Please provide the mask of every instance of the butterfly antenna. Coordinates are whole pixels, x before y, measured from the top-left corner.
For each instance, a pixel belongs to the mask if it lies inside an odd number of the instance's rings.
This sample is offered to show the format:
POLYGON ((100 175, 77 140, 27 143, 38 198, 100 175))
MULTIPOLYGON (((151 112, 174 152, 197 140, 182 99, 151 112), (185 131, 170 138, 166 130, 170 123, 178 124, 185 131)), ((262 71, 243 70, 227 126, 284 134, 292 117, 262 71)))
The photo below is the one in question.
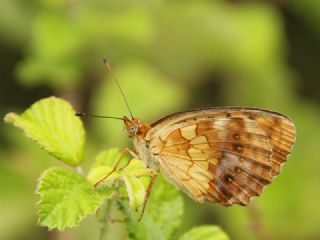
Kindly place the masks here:
POLYGON ((130 114, 132 119, 133 119, 133 115, 130 108, 126 97, 125 96, 125 95, 119 83, 119 82, 116 77, 112 70, 111 65, 107 58, 103 58, 103 61, 107 69, 110 73, 112 78, 116 83, 117 86, 121 93, 121 95, 122 95, 128 110, 130 114))
POLYGON ((98 118, 104 118, 111 119, 124 120, 124 118, 116 117, 107 116, 99 115, 93 115, 82 112, 78 112, 74 115, 79 116, 86 116, 98 118))

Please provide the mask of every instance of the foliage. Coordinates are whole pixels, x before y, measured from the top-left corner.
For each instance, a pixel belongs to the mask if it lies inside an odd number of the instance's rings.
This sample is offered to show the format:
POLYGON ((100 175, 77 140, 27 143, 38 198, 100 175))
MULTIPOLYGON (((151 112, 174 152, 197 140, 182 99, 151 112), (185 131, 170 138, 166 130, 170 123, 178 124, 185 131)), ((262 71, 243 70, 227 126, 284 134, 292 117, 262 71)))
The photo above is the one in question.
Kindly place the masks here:
POLYGON ((63 229, 77 226, 84 217, 90 214, 95 213, 97 209, 106 198, 111 195, 106 191, 100 192, 94 189, 84 177, 78 174, 73 171, 61 168, 54 167, 45 171, 39 180, 39 184, 37 189, 37 193, 40 197, 40 200, 38 204, 39 212, 39 225, 46 226, 50 229, 54 229, 63 230, 63 229))
POLYGON ((84 129, 81 121, 75 115, 75 113, 71 106, 66 102, 57 98, 51 97, 38 102, 19 116, 19 115, 12 113, 7 114, 4 121, 12 123, 15 126, 23 129, 26 136, 29 137, 35 141, 49 153, 58 159, 72 166, 76 166, 80 164, 82 160, 85 137, 84 129))
POLYGON ((141 239, 172 239, 173 234, 176 232, 181 223, 183 211, 183 204, 182 199, 177 189, 176 189, 171 185, 164 181, 163 177, 159 177, 159 178, 155 184, 154 189, 149 201, 146 211, 145 215, 140 223, 136 222, 135 218, 133 213, 128 211, 128 207, 126 204, 120 203, 122 209, 127 212, 126 222, 129 226, 128 230, 130 239, 138 240, 141 239))
MULTIPOLYGON (((122 153, 117 149, 111 149, 102 152, 98 155, 89 173, 87 178, 76 171, 59 167, 52 167, 44 171, 40 178, 36 192, 39 196, 38 208, 39 224, 46 227, 50 230, 56 229, 61 230, 79 226, 80 221, 88 215, 95 213, 105 200, 109 206, 111 202, 115 201, 124 214, 125 221, 130 239, 171 239, 181 223, 183 208, 182 199, 177 189, 167 183, 161 178, 156 185, 156 192, 152 196, 142 223, 137 222, 137 216, 136 212, 143 203, 146 195, 146 189, 145 185, 149 182, 148 178, 149 174, 142 161, 126 157, 122 158, 122 153), (112 169, 120 158, 122 162, 116 169, 112 169), (120 195, 124 192, 125 188, 127 197, 120 195), (123 200, 128 197, 129 201, 123 200), (96 187, 95 183, 100 183, 96 187), (105 181, 100 182, 101 178, 105 181)), ((80 161, 71 161, 78 158, 78 154, 73 155, 66 151, 66 146, 70 147, 73 153, 82 153, 85 134, 80 120, 75 118, 75 113, 69 104, 61 99, 52 97, 38 101, 21 115, 10 113, 5 117, 5 121, 24 130, 25 135, 33 139, 47 152, 70 166, 79 166, 80 161), (81 144, 72 144, 73 140, 81 144)), ((213 227, 215 232, 202 229, 194 229, 185 235, 191 240, 199 238, 203 234, 212 235, 212 239, 220 240, 219 234, 225 235, 222 231, 213 227)), ((102 229, 108 230, 105 227, 111 219, 111 208, 107 207, 105 211, 105 217, 102 223, 102 229)), ((103 230, 100 239, 104 236, 103 230)))
MULTIPOLYGON (((232 239, 253 240, 266 238, 279 239, 317 239, 320 234, 319 176, 320 160, 319 144, 320 98, 319 64, 320 4, 316 0, 266 1, 178 1, 74 0, 70 1, 52 0, 0 0, 0 76, 0 114, 11 112, 21 112, 38 99, 53 95, 67 99, 77 110, 95 114, 104 114, 112 116, 122 116, 127 113, 120 95, 101 61, 102 57, 108 57, 132 109, 134 116, 149 123, 174 112, 201 107, 235 105, 267 108, 290 116, 297 126, 297 140, 288 161, 280 174, 259 198, 254 199, 253 203, 256 209, 239 207, 224 208, 215 204, 198 204, 187 198, 184 202, 184 216, 176 236, 197 225, 214 223, 224 227, 232 239)), ((41 239, 64 238, 82 240, 95 239, 97 235, 95 218, 88 216, 80 224, 79 228, 64 231, 57 236, 37 226, 33 206, 35 195, 30 194, 39 175, 54 164, 60 167, 63 162, 57 161, 14 129, 2 124, 0 128, 0 209, 2 217, 0 223, 0 239, 41 239)), ((88 132, 85 150, 80 165, 87 179, 96 153, 108 148, 129 146, 127 136, 121 132, 123 124, 119 121, 83 118, 88 132)), ((126 238, 125 225, 117 223, 110 230, 110 239, 126 238)), ((116 180, 121 183, 119 192, 131 213, 126 188, 122 180, 116 180)), ((118 203, 113 203, 111 212, 118 219, 118 203)), ((97 212, 103 216, 105 201, 97 212)), ((147 177, 142 177, 142 181, 145 185, 147 177)), ((109 162, 116 162, 115 158, 109 162)))
POLYGON ((202 227, 197 227, 192 229, 179 238, 179 240, 204 240, 202 239, 211 240, 227 240, 230 238, 223 232, 222 232, 220 228, 215 226, 200 226, 202 227))

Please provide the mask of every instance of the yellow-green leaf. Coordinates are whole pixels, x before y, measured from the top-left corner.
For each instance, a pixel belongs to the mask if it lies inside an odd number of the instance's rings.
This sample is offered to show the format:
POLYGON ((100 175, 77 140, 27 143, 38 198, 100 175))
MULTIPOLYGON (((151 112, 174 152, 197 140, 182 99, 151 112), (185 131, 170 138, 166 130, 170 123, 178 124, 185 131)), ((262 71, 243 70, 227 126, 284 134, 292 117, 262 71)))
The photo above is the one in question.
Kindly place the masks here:
POLYGON ((136 159, 132 159, 129 164, 129 165, 122 169, 121 174, 129 175, 137 177, 148 176, 150 176, 150 174, 142 160, 136 159))
POLYGON ((202 239, 211 240, 229 240, 229 238, 227 234, 221 230, 221 228, 217 226, 211 225, 213 226, 207 225, 205 226, 195 227, 184 234, 178 239, 181 240, 204 240, 202 239))
POLYGON ((23 130, 26 136, 34 140, 45 150, 50 154, 67 164, 73 166, 79 165, 83 159, 83 149, 85 141, 85 132, 81 120, 75 116, 75 112, 69 103, 62 99, 54 97, 50 97, 41 100, 35 103, 28 109, 20 115, 14 113, 10 113, 5 116, 5 121, 23 130))
POLYGON ((123 182, 124 180, 125 185, 129 198, 129 204, 131 208, 131 209, 136 210, 143 202, 146 194, 146 190, 144 185, 140 178, 135 177, 130 175, 123 174, 122 177, 123 182))
MULTIPOLYGON (((101 179, 109 174, 112 170, 113 169, 105 166, 101 166, 99 167, 95 167, 91 169, 89 173, 87 179, 88 177, 89 182, 93 185, 101 179)), ((119 178, 120 176, 118 172, 116 171, 109 175, 108 178, 103 182, 107 182, 112 181, 119 178)))
POLYGON ((38 204, 39 224, 43 226, 46 226, 50 229, 56 229, 60 230, 77 226, 82 219, 87 215, 95 213, 98 208, 104 200, 113 195, 113 189, 105 190, 94 189, 84 176, 80 175, 73 171, 57 167, 53 167, 45 171, 39 180, 39 184, 37 189, 37 193, 40 197, 40 200, 38 204))
MULTIPOLYGON (((93 184, 109 174, 115 166, 122 154, 121 150, 114 148, 108 150, 102 151, 96 158, 92 168, 89 172, 88 177, 89 181, 93 184)), ((128 164, 129 159, 129 155, 125 155, 121 161, 118 167, 104 182, 108 182, 117 179, 121 176, 126 175, 137 177, 149 176, 149 172, 142 161, 137 159, 131 159, 130 163, 128 164)))
MULTIPOLYGON (((120 158, 123 153, 119 150, 114 148, 114 149, 107 150, 100 153, 97 157, 94 163, 94 167, 89 171, 88 178, 91 184, 93 185, 105 177, 108 176, 102 183, 104 185, 113 182, 113 180, 118 180, 124 183, 125 189, 127 193, 129 198, 129 202, 131 209, 135 210, 143 203, 146 192, 144 181, 147 179, 142 177, 150 176, 149 172, 142 161, 137 159, 131 159, 128 165, 129 157, 127 156, 123 156, 124 158, 120 163, 116 170, 109 176, 108 175, 114 168, 116 164, 120 158)), ((123 187, 117 189, 122 193, 123 187)))

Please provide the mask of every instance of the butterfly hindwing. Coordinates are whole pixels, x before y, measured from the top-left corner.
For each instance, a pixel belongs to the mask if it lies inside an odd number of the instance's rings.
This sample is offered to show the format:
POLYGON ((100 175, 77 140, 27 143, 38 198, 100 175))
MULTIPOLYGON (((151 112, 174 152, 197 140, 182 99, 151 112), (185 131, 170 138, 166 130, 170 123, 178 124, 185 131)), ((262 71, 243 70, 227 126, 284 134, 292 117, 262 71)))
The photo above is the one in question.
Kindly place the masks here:
POLYGON ((295 132, 295 127, 292 122, 287 119, 271 118, 272 117, 264 118, 257 116, 256 119, 257 123, 262 127, 268 136, 271 147, 273 152, 271 162, 272 160, 272 176, 277 176, 280 172, 280 168, 282 164, 286 161, 288 156, 291 152, 292 146, 295 140, 296 130, 295 132))

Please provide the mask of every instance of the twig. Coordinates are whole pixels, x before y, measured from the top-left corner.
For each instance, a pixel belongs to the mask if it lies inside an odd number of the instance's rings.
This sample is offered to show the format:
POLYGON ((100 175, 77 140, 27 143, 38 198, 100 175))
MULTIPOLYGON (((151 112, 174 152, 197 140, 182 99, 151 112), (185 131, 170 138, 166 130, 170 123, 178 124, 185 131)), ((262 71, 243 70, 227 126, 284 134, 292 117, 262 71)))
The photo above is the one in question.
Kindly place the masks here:
POLYGON ((113 200, 108 200, 105 207, 102 219, 100 221, 101 224, 100 231, 99 235, 98 240, 104 240, 107 234, 109 228, 109 224, 110 212, 112 208, 113 202, 113 200))

